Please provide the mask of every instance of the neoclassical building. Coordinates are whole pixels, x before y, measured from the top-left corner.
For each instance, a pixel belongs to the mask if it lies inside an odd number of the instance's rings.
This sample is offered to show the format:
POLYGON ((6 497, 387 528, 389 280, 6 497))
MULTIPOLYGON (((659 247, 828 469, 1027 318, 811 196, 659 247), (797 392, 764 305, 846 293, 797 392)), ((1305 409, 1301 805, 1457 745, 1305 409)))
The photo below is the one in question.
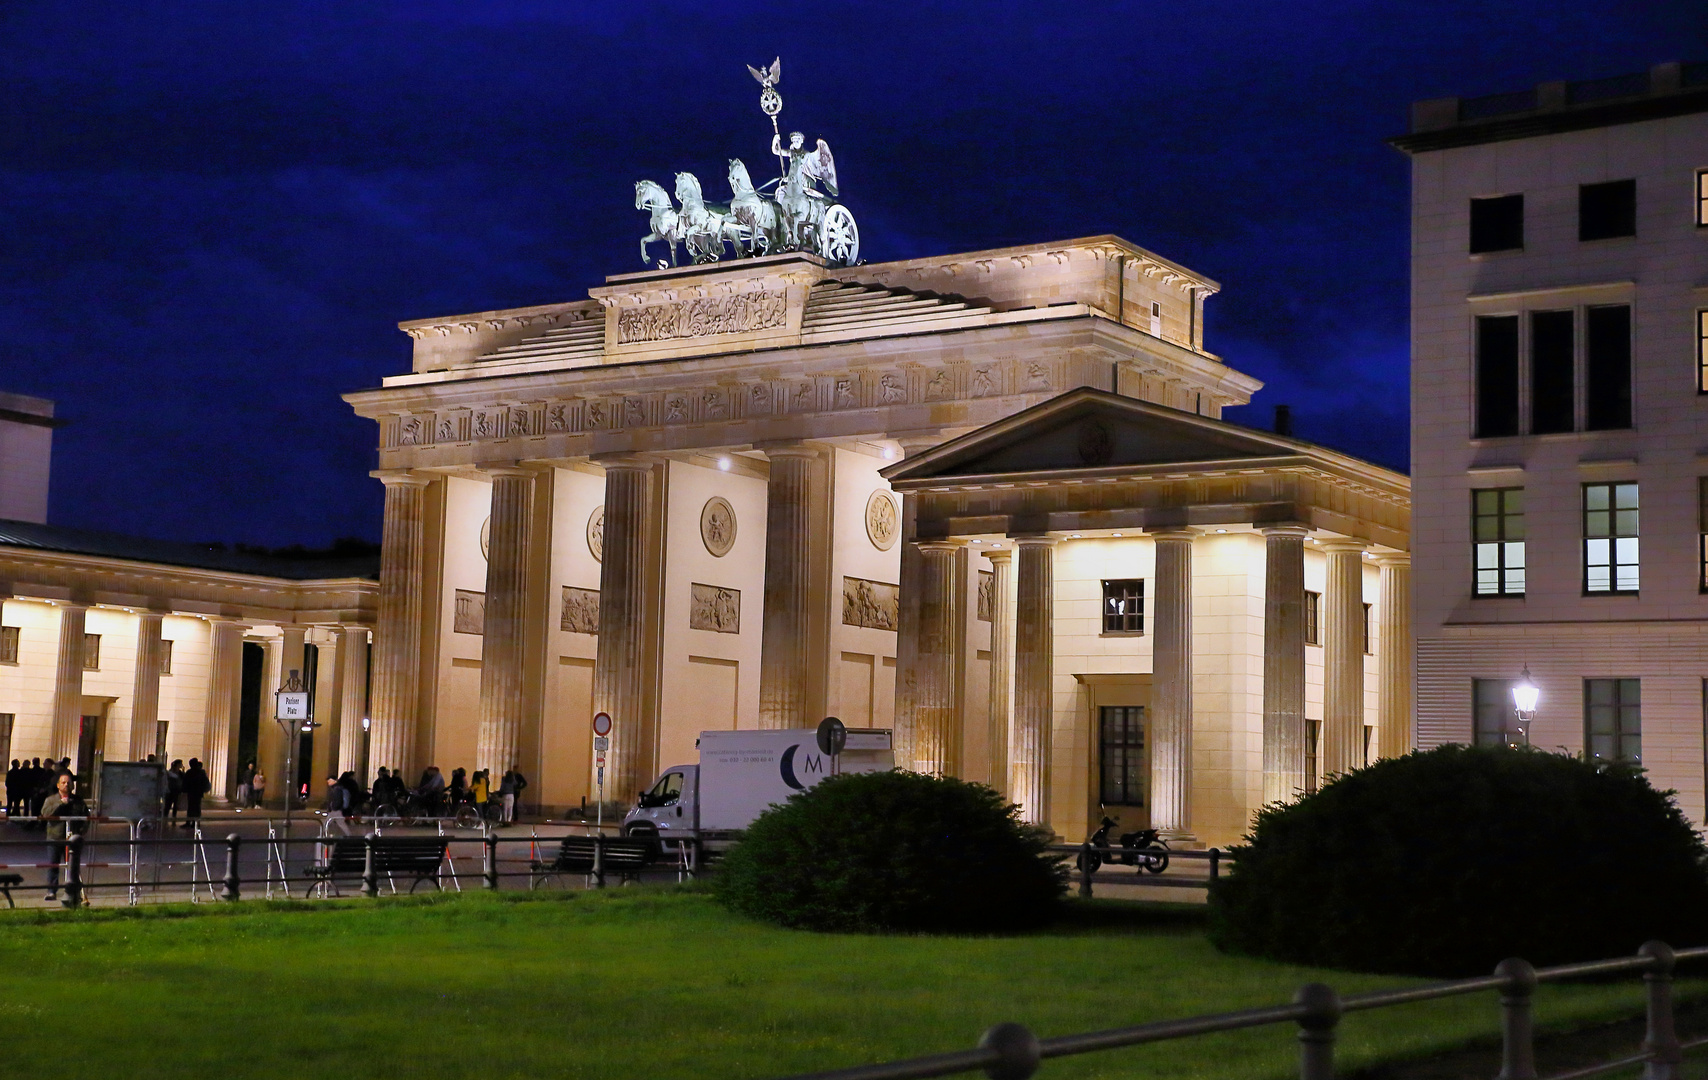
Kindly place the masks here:
POLYGON ((1103 237, 839 269, 805 253, 612 276, 584 300, 407 322, 414 367, 345 400, 378 424, 385 521, 372 691, 371 766, 522 768, 547 808, 596 800, 590 718, 603 710, 614 719, 604 798, 629 800, 660 766, 693 760, 699 731, 735 727, 807 727, 832 714, 853 726, 894 727, 905 765, 995 783, 1063 835, 1082 836, 1100 801, 1122 817, 1217 843, 1236 837, 1263 798, 1309 785, 1310 777, 1411 745, 1406 478, 1308 444, 1222 422, 1223 408, 1248 402, 1260 385, 1203 348, 1203 310, 1217 283, 1115 237, 1103 237))

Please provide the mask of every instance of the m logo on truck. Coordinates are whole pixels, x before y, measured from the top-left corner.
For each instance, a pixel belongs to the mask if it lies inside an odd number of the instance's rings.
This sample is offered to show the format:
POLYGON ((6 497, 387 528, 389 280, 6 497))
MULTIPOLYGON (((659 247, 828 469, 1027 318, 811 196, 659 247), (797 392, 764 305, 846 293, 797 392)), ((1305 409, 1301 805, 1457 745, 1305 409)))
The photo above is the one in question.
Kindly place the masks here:
MULTIPOLYGON (((797 790, 805 790, 808 784, 802 782, 795 771, 795 758, 798 751, 802 749, 802 744, 797 743, 788 747, 781 756, 779 763, 780 778, 791 788, 797 790)), ((822 756, 810 753, 801 762, 801 771, 808 774, 817 773, 817 777, 810 782, 816 783, 818 779, 822 779, 825 772, 825 768, 822 756)))

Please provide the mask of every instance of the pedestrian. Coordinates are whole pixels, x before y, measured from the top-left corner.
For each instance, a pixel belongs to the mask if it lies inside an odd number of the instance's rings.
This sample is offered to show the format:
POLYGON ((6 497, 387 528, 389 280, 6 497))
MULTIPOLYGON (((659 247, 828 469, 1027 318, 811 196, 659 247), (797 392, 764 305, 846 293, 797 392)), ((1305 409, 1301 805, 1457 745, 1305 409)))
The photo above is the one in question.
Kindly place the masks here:
POLYGON ((184 766, 182 759, 174 759, 166 773, 166 790, 162 818, 168 822, 177 822, 179 803, 183 792, 184 766))
POLYGON ((41 759, 37 758, 29 793, 30 803, 29 816, 39 818, 41 807, 54 787, 54 771, 51 760, 44 764, 41 759))
POLYGON ((184 828, 199 826, 202 810, 202 799, 211 789, 211 782, 199 759, 191 758, 183 779, 182 788, 186 803, 184 828))
POLYGON ((452 807, 459 806, 468 800, 468 786, 466 769, 460 767, 453 770, 448 790, 448 796, 452 807))
POLYGON ((251 790, 251 783, 256 771, 256 764, 252 761, 247 763, 241 768, 239 773, 236 797, 236 805, 239 810, 248 807, 251 790))
POLYGON ((20 794, 23 772, 23 767, 19 759, 13 759, 5 776, 6 796, 6 813, 9 818, 15 815, 20 801, 20 794))
POLYGON ((253 771, 251 776, 249 796, 251 801, 248 805, 258 807, 264 805, 267 782, 267 778, 257 766, 253 771))
POLYGON ((490 795, 490 787, 487 770, 477 770, 473 775, 470 788, 471 800, 482 818, 485 818, 490 795))
POLYGON ((527 781, 517 766, 512 765, 501 778, 499 790, 503 806, 503 821, 509 823, 515 820, 516 809, 520 805, 521 793, 527 786, 527 781))
POLYGON ((332 829, 337 828, 346 836, 352 835, 347 821, 351 810, 351 794, 348 788, 336 777, 330 775, 326 778, 327 796, 327 814, 324 835, 330 835, 332 829))
MULTIPOLYGON (((87 825, 88 805, 75 794, 73 776, 68 772, 58 774, 56 781, 56 791, 44 801, 40 816, 46 819, 46 831, 49 848, 48 892, 45 899, 52 901, 57 899, 60 883, 60 866, 69 859, 69 837, 83 834, 87 825)), ((73 893, 69 898, 73 903, 81 899, 73 893)))

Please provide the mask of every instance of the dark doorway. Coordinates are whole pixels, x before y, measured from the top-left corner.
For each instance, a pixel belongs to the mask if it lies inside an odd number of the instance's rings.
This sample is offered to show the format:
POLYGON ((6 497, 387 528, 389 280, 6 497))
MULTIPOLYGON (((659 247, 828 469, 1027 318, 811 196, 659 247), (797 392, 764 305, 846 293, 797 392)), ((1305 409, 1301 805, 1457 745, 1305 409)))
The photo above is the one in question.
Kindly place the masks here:
MULTIPOLYGON (((311 727, 305 731, 300 731, 295 761, 295 788, 300 798, 312 798, 315 790, 313 772, 315 729, 311 727)), ((304 643, 302 682, 309 693, 309 716, 312 721, 317 716, 316 699, 318 664, 318 646, 312 643, 304 643)))
POLYGON ((101 746, 104 724, 102 715, 82 715, 80 719, 79 735, 74 769, 78 782, 79 793, 87 796, 92 790, 96 751, 101 746))
POLYGON ((236 778, 245 766, 258 759, 259 730, 261 714, 262 688, 266 658, 265 647, 258 643, 244 642, 242 654, 242 684, 240 696, 239 725, 236 756, 229 764, 228 787, 234 791, 236 778))

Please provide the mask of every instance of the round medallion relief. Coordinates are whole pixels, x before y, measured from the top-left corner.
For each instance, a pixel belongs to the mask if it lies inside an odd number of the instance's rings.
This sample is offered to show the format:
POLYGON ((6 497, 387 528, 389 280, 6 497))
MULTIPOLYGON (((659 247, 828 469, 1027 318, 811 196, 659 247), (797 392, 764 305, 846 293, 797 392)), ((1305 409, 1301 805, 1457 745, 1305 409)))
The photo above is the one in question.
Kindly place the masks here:
POLYGON ((707 501, 702 510, 700 525, 702 539, 708 552, 717 557, 724 557, 733 547, 737 530, 736 517, 732 506, 722 497, 713 497, 707 501))
POLYGON ((605 507, 601 505, 594 509, 588 520, 586 528, 586 539, 589 550, 596 561, 602 561, 603 554, 605 507))
POLYGON ((870 540, 877 549, 887 551, 895 544, 899 531, 899 516, 894 501, 888 493, 880 490, 873 492, 867 503, 865 517, 866 529, 870 540))

